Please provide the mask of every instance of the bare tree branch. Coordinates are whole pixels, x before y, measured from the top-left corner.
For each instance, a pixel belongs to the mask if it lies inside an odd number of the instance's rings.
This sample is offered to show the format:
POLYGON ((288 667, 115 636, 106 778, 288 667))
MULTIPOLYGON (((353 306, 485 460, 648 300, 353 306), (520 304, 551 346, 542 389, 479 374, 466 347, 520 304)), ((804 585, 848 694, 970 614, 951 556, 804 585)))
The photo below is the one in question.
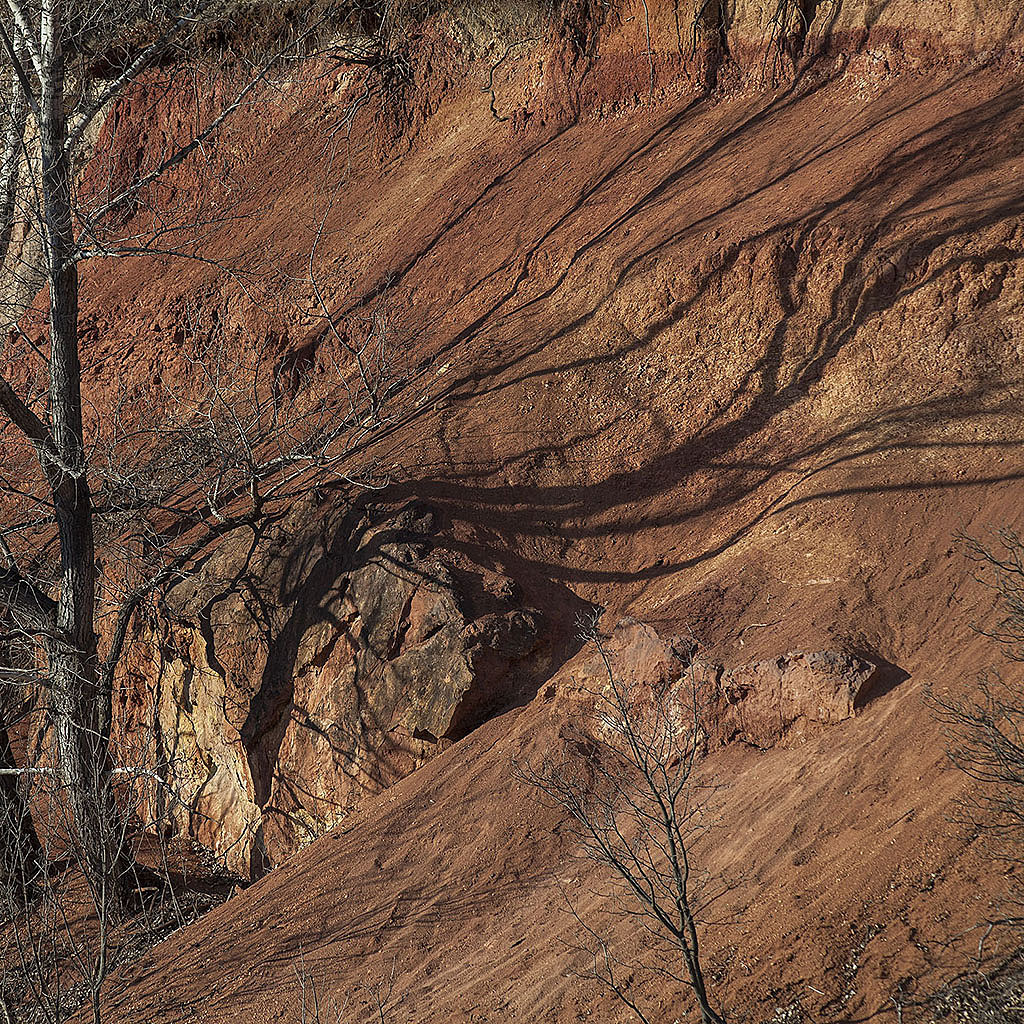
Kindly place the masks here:
MULTIPOLYGON (((631 692, 615 673, 610 654, 595 619, 585 624, 580 636, 593 644, 604 670, 605 687, 587 692, 594 703, 591 720, 580 729, 573 746, 587 754, 580 760, 546 758, 539 767, 516 766, 517 777, 534 786, 569 815, 573 834, 586 854, 609 870, 624 902, 653 937, 665 940, 682 962, 681 980, 694 992, 703 1024, 723 1024, 725 1018, 712 1006, 701 958, 694 871, 691 862, 693 840, 708 829, 706 788, 696 779, 695 770, 704 738, 697 676, 689 659, 684 659, 678 685, 642 694, 631 692)), ((615 975, 616 960, 607 941, 602 938, 591 951, 594 966, 588 975, 608 986, 643 1022, 647 1017, 615 975)), ((588 926, 584 930, 593 938, 596 933, 588 926)))

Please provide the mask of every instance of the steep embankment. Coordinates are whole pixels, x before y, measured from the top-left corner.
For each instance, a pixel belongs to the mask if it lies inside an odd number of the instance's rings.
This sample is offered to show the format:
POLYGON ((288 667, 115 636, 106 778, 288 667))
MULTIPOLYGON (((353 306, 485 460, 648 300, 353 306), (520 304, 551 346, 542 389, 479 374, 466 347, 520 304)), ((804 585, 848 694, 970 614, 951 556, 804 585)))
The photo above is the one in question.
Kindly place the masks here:
MULTIPOLYGON (((1020 15, 1007 5, 813 4, 798 77, 773 90, 760 86, 762 22, 741 3, 715 55, 719 93, 700 94, 704 65, 679 53, 672 5, 652 5, 656 96, 650 101, 642 5, 591 29, 601 59, 562 34, 527 44, 492 81, 506 121, 495 120, 488 94, 459 86, 458 45, 426 39, 439 85, 407 108, 408 152, 381 165, 360 150, 352 162, 323 149, 347 103, 335 77, 308 77, 242 122, 230 159, 240 220, 211 230, 211 252, 228 262, 257 253, 300 302, 311 236, 331 197, 318 264, 339 323, 364 315, 385 295, 396 329, 396 358, 417 369, 418 402, 394 445, 393 483, 371 503, 381 522, 413 501, 433 510, 407 561, 387 551, 349 521, 279 540, 286 573, 267 554, 265 580, 280 608, 258 636, 239 595, 202 617, 203 582, 181 600, 170 648, 140 636, 131 662, 125 714, 154 682, 194 778, 195 832, 244 863, 283 860, 308 831, 345 822, 199 924, 165 942, 111 989, 123 1021, 298 1019, 297 964, 336 994, 393 974, 396 1020, 618 1019, 593 988, 567 975, 574 923, 559 901, 565 887, 600 920, 600 872, 578 859, 532 794, 510 779, 512 760, 557 747, 574 698, 573 617, 589 603, 605 607, 609 627, 628 614, 669 636, 687 627, 732 664, 799 650, 849 649, 889 668, 853 718, 825 728, 809 722, 766 751, 736 743, 710 755, 705 768, 724 784, 720 829, 700 852, 710 868, 735 880, 708 934, 708 954, 729 1006, 763 1012, 794 1002, 856 1018, 891 1011, 893 994, 925 991, 956 970, 997 881, 946 822, 962 779, 943 768, 943 740, 920 699, 925 685, 958 685, 991 655, 968 625, 993 606, 953 543, 954 533, 1019 521, 1024 280, 1022 255, 1020 15), (537 636, 487 648, 505 658, 458 728, 461 670, 431 695, 429 673, 414 673, 417 699, 401 692, 402 666, 433 637, 430 614, 455 603, 468 629, 528 610, 537 636), (419 583, 360 603, 359 566, 400 562, 420 567, 419 583), (376 666, 365 708, 350 703, 366 665, 376 666), (363 745, 333 751, 330 730, 349 737, 356 725, 363 745), (400 752, 373 778, 387 744, 400 752), (421 766, 373 800, 363 796, 421 766)), ((188 303, 259 335, 273 317, 203 266, 98 268, 87 281, 98 386, 113 356, 125 376, 176 372, 165 345, 188 303)), ((484 81, 515 35, 484 43, 466 27, 465 58, 484 81)), ((291 314, 289 344, 313 353, 324 334, 315 317, 291 314)), ((687 1004, 670 986, 646 993, 674 1020, 687 1004)), ((473 665, 476 654, 453 635, 444 665, 473 665)), ((112 130, 137 141, 144 128, 127 113, 112 130)))

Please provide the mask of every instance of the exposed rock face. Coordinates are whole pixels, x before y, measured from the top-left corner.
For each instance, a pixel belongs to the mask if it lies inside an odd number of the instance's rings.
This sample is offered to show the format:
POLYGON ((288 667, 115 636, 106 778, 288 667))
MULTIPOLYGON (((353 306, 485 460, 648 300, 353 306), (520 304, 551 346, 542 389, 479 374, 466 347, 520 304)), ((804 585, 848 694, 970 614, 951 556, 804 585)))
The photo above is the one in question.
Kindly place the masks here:
POLYGON ((444 561, 431 552, 432 512, 416 507, 377 527, 362 525, 337 543, 321 538, 296 545, 294 535, 256 556, 226 551, 196 579, 181 585, 167 616, 143 629, 133 646, 122 706, 125 735, 138 741, 164 765, 175 798, 167 811, 179 829, 197 838, 242 873, 257 874, 343 819, 364 794, 378 792, 469 731, 505 702, 541 656, 538 614, 515 607, 516 591, 510 579, 444 561), (346 550, 356 535, 356 551, 346 550))
POLYGON ((715 684, 715 695, 708 723, 709 732, 721 744, 737 740, 762 748, 770 747, 783 740, 798 723, 836 724, 852 717, 857 697, 877 670, 877 666, 846 652, 827 651, 814 653, 792 652, 773 659, 725 670, 716 666, 706 667, 715 684))
MULTIPOLYGON (((763 749, 793 740, 810 726, 835 724, 853 717, 858 696, 865 694, 878 666, 846 651, 792 652, 770 659, 729 669, 703 661, 692 662, 702 705, 702 722, 710 749, 739 741, 763 749)), ((651 626, 627 619, 616 627, 606 647, 613 673, 642 702, 645 694, 676 686, 682 679, 688 657, 672 642, 661 637, 651 626)), ((591 651, 580 654, 564 669, 583 690, 597 691, 607 683, 607 670, 601 658, 591 651)))

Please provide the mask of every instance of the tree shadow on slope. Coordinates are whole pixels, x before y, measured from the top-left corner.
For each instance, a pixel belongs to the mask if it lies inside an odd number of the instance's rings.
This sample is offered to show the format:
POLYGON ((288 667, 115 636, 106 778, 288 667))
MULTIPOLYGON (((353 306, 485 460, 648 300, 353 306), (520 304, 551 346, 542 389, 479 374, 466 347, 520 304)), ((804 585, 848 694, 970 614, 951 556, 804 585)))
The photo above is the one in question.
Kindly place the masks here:
MULTIPOLYGON (((713 158, 766 128, 786 109, 812 103, 823 83, 784 92, 659 177, 621 211, 592 229, 594 205, 691 125, 700 103, 675 112, 594 178, 523 253, 510 252, 466 290, 467 296, 507 272, 513 281, 468 324, 439 345, 437 359, 483 344, 480 369, 469 369, 441 387, 434 399, 463 408, 532 380, 611 364, 654 346, 702 303, 727 288, 730 274, 748 252, 768 243, 777 247, 776 281, 781 311, 756 358, 713 413, 680 441, 665 423, 641 466, 618 469, 591 485, 491 486, 474 479, 578 447, 615 431, 613 424, 517 449, 491 463, 393 484, 373 500, 396 509, 409 499, 428 499, 470 531, 448 529, 434 544, 519 580, 528 580, 544 609, 577 607, 570 584, 641 583, 684 570, 722 553, 771 516, 811 503, 858 494, 961 488, 1022 478, 1023 473, 921 478, 810 490, 815 478, 829 470, 896 451, 1018 450, 1021 437, 984 441, 910 438, 956 422, 1005 416, 1010 411, 997 382, 982 381, 954 398, 926 399, 851 420, 834 432, 796 445, 778 446, 769 438, 756 451, 737 454, 804 397, 866 322, 968 262, 976 269, 1020 258, 1020 251, 1004 243, 984 253, 928 259, 945 243, 1021 214, 1024 201, 1008 189, 937 206, 936 198, 1024 150, 1018 93, 1005 91, 901 136, 850 187, 725 248, 684 299, 676 300, 631 338, 607 351, 537 366, 530 362, 592 321, 623 289, 643 280, 651 262, 831 155, 888 128, 946 90, 955 96, 964 78, 807 146, 801 158, 771 170, 769 177, 681 225, 673 204, 713 158), (681 558, 663 558, 644 568, 569 565, 524 548, 522 538, 571 543, 669 526, 695 525, 797 470, 800 476, 743 519, 723 538, 681 558), (867 209, 884 211, 844 253, 826 307, 795 359, 793 340, 808 312, 798 273, 799 256, 823 221, 867 209), (585 238, 540 291, 525 291, 542 247, 583 220, 585 238), (595 302, 580 313, 557 302, 593 253, 610 259, 610 272, 595 302), (714 477, 701 500, 675 503, 668 500, 702 471, 714 477), (647 238, 639 248, 623 241, 623 230, 635 224, 647 225, 647 238), (550 332, 523 329, 535 312, 553 318, 550 332)), ((395 743, 392 762, 385 751, 367 788, 380 789, 403 773, 396 764, 416 753, 377 718, 358 673, 352 680, 357 726, 351 734, 337 724, 327 731, 295 704, 294 676, 301 638, 323 624, 339 643, 363 644, 337 610, 348 572, 377 558, 398 574, 411 571, 386 554, 395 536, 382 529, 369 535, 361 518, 369 500, 357 499, 328 539, 293 556, 304 569, 272 599, 289 617, 267 634, 268 663, 242 729, 260 805, 266 807, 284 733, 292 721, 320 736, 340 762, 366 741, 367 729, 395 743)), ((397 272, 401 277, 438 248, 447 232, 487 212, 501 184, 563 136, 557 132, 528 151, 448 221, 397 272)), ((425 426, 429 410, 422 405, 393 424, 392 435, 425 426)), ((312 796, 297 777, 285 782, 289 802, 300 804, 312 796)), ((528 699, 539 678, 510 699, 528 699)))
MULTIPOLYGON (((437 543, 536 582, 551 603, 572 600, 569 583, 623 583, 655 579, 698 564, 729 548, 770 516, 835 497, 933 489, 949 490, 1024 478, 1024 472, 911 479, 836 487, 806 488, 832 468, 895 451, 970 453, 985 449, 1021 450, 1024 438, 948 440, 910 439, 906 433, 974 419, 1006 417, 1016 407, 1002 397, 1000 383, 982 381, 956 397, 927 398, 861 417, 823 437, 781 451, 769 440, 754 455, 737 456, 736 450, 800 401, 867 321, 970 259, 985 265, 1020 258, 1020 251, 1000 243, 982 256, 951 257, 933 266, 926 256, 952 237, 979 231, 1023 212, 1020 195, 988 193, 978 204, 931 208, 939 223, 920 234, 920 223, 901 230, 901 220, 921 213, 938 189, 987 169, 998 158, 1024 151, 1024 135, 1014 127, 1020 97, 1005 95, 978 104, 891 147, 885 158, 844 194, 752 236, 744 247, 777 238, 797 252, 820 221, 858 204, 878 208, 880 217, 849 251, 828 300, 829 315, 812 334, 802 359, 787 362, 786 341, 803 306, 789 260, 780 260, 780 293, 794 296, 754 362, 719 409, 678 444, 667 427, 658 440, 662 448, 637 469, 620 469, 589 486, 487 486, 476 483, 480 468, 394 484, 374 500, 397 504, 421 496, 442 504, 450 518, 474 529, 480 542, 447 536, 437 543), (795 469, 802 476, 750 514, 722 540, 681 558, 642 569, 600 566, 577 568, 531 554, 511 538, 547 538, 553 528, 569 541, 631 533, 653 527, 691 525, 709 513, 724 509, 795 469), (629 508, 669 494, 703 467, 727 477, 704 501, 651 514, 629 508), (991 139, 1016 135, 996 155, 991 139), (613 523, 587 523, 601 513, 616 515, 613 523)), ((442 392, 450 402, 466 404, 537 377, 610 363, 650 346, 716 288, 739 259, 741 247, 728 250, 721 265, 703 276, 695 295, 650 324, 632 341, 609 352, 522 371, 516 368, 587 323, 655 257, 736 208, 733 201, 620 259, 598 303, 541 338, 510 344, 503 358, 461 375, 442 392)), ((350 519, 323 549, 294 556, 313 559, 277 597, 293 616, 275 636, 274 666, 249 713, 270 736, 294 712, 294 673, 298 640, 312 626, 324 622, 343 637, 347 626, 331 607, 341 579, 357 560, 380 558, 384 540, 367 539, 350 519)), ((395 900, 384 894, 374 907, 345 919, 349 951, 332 951, 331 964, 363 956, 359 942, 372 943, 385 930, 418 921, 425 927, 442 926, 447 920, 494 910, 496 882, 461 895, 397 871, 396 885, 420 886, 395 900)), ((515 284, 439 351, 453 350, 499 328, 515 333, 515 317, 559 298, 573 268, 629 221, 642 218, 658 202, 669 203, 682 177, 667 177, 573 252, 568 268, 536 297, 518 299, 540 245, 531 248, 520 265, 514 254, 473 287, 504 270, 515 270, 515 284)), ((183 954, 177 966, 231 976, 238 957, 292 964, 295 946, 265 950, 265 938, 252 938, 249 951, 226 942, 223 969, 198 966, 199 953, 183 954)), ((595 431, 516 451, 486 469, 505 469, 598 435, 595 431)), ((544 237, 549 238, 572 214, 583 213, 600 188, 613 188, 620 166, 598 180, 544 237)), ((690 108, 658 129, 628 160, 640 159, 693 114, 690 108)), ((308 949, 325 948, 321 921, 312 920, 297 933, 308 949)), ((380 891, 378 874, 344 875, 344 886, 380 891)), ((256 978, 236 982, 238 995, 257 996, 261 982, 256 978)), ((736 130, 735 139, 768 122, 769 111, 736 130)), ((737 201, 742 203, 786 179, 789 170, 737 201)), ((396 425, 396 431, 426 419, 420 412, 396 425)), ((323 901, 323 913, 337 912, 341 899, 323 901)), ((707 150, 686 165, 693 172, 709 155, 707 150)), ((454 222, 458 223, 481 202, 482 194, 454 222)), ((833 146, 851 144, 847 135, 833 146)))
MULTIPOLYGON (((626 283, 634 283, 653 259, 821 156, 821 152, 683 227, 668 230, 656 243, 623 255, 598 303, 532 342, 500 346, 507 356, 450 384, 448 400, 463 407, 539 376, 556 378, 570 370, 613 364, 630 353, 648 348, 701 301, 721 288, 743 250, 772 242, 780 247, 778 285, 784 310, 753 365, 742 375, 718 410, 679 444, 667 426, 648 449, 658 452, 638 468, 615 471, 598 483, 582 486, 490 486, 473 481, 483 475, 478 467, 433 478, 426 476, 392 488, 392 497, 417 496, 443 503, 453 517, 479 527, 487 537, 545 537, 555 521, 558 535, 568 541, 691 522, 707 512, 723 509, 813 457, 820 458, 841 442, 864 441, 859 451, 840 455, 807 473, 808 479, 839 461, 901 449, 965 451, 982 447, 1015 449, 1022 439, 1012 437, 990 442, 872 440, 883 427, 896 435, 976 417, 992 419, 1011 410, 999 402, 999 381, 982 381, 953 398, 926 399, 865 417, 827 438, 750 464, 734 453, 804 398, 865 323, 942 277, 968 265, 974 272, 1021 257, 1019 249, 1001 242, 982 254, 953 255, 933 264, 928 257, 952 239, 977 235, 1024 212, 1024 200, 1009 186, 939 204, 940 195, 971 187, 971 179, 1024 152, 1019 92, 1014 89, 968 106, 899 140, 855 183, 838 196, 771 226, 724 252, 719 265, 703 275, 694 292, 628 342, 609 351, 504 376, 591 320, 626 283), (849 248, 828 300, 828 313, 815 326, 798 359, 786 358, 805 308, 794 274, 794 257, 826 218, 876 209, 873 225, 849 248), (669 495, 701 469, 712 469, 725 479, 704 502, 653 516, 629 509, 669 495), (592 526, 586 521, 614 513, 614 523, 592 526)), ((628 582, 677 572, 724 550, 769 515, 800 504, 844 494, 974 486, 1021 478, 1016 472, 962 478, 920 479, 795 496, 788 487, 719 546, 647 570, 579 569, 529 558, 510 546, 501 556, 512 571, 540 571, 565 582, 628 582)), ((552 302, 566 284, 570 268, 620 226, 643 215, 656 200, 671 201, 673 188, 726 140, 720 140, 670 174, 573 252, 565 269, 536 296, 513 302, 539 244, 529 250, 511 287, 451 343, 504 328, 515 334, 524 311, 552 302)), ((487 468, 502 471, 543 454, 571 450, 589 437, 585 433, 517 451, 487 468)), ((624 166, 622 161, 583 194, 571 212, 576 213, 624 166)), ((686 121, 689 107, 660 128, 646 143, 651 146, 686 121)), ((869 130, 861 129, 829 143, 827 150, 840 150, 869 130)), ((766 121, 766 109, 735 130, 736 137, 766 121)), ((894 113, 869 126, 872 132, 883 132, 894 113)), ((463 545, 463 549, 481 558, 487 545, 463 545)), ((944 86, 954 98, 965 83, 944 86)), ((901 115, 925 101, 918 97, 901 115)))

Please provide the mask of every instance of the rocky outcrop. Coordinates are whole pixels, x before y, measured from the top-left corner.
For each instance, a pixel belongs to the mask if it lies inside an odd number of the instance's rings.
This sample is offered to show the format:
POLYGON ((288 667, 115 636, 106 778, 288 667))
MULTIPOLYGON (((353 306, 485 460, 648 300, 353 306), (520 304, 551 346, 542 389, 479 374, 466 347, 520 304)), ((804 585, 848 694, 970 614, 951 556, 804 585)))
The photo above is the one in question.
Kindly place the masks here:
POLYGON ((120 716, 123 736, 160 764, 173 797, 165 811, 175 828, 207 845, 236 871, 256 875, 342 820, 366 794, 377 793, 471 730, 541 670, 544 654, 538 614, 518 607, 515 584, 505 577, 438 556, 432 549, 434 513, 418 506, 378 522, 302 538, 287 531, 255 552, 226 550, 177 591, 158 620, 140 628, 127 663, 120 716))
POLYGON ((707 715, 707 730, 718 744, 739 741, 761 748, 769 748, 790 737, 794 730, 810 723, 833 725, 853 717, 857 699, 877 671, 877 666, 848 652, 826 651, 822 652, 791 652, 775 658, 729 669, 697 664, 712 684, 713 697, 707 715))
MULTIPOLYGON (((837 724, 854 716, 856 707, 868 692, 879 666, 854 654, 845 651, 791 652, 774 658, 730 668, 689 657, 692 652, 677 641, 666 640, 649 625, 627 619, 618 625, 604 646, 612 672, 640 704, 652 694, 679 687, 688 671, 693 673, 701 706, 701 722, 708 750, 739 742, 763 749, 795 741, 813 727, 837 724)), ((586 694, 598 692, 608 684, 608 668, 599 653, 585 651, 565 667, 563 678, 571 678, 571 688, 586 694)))

